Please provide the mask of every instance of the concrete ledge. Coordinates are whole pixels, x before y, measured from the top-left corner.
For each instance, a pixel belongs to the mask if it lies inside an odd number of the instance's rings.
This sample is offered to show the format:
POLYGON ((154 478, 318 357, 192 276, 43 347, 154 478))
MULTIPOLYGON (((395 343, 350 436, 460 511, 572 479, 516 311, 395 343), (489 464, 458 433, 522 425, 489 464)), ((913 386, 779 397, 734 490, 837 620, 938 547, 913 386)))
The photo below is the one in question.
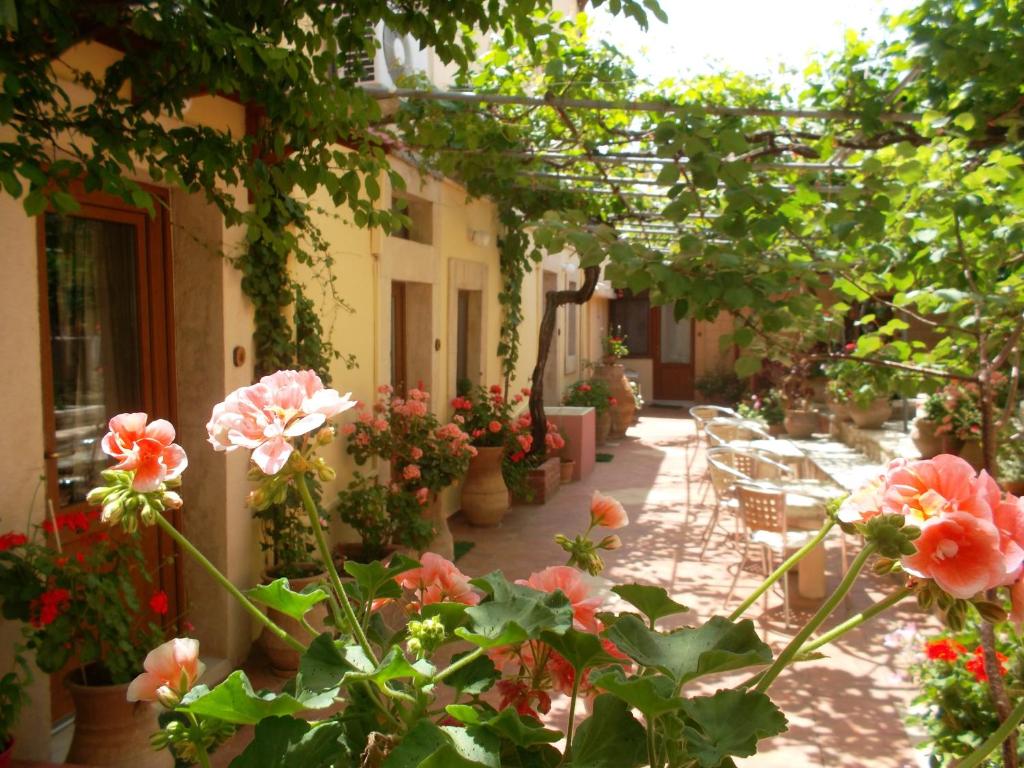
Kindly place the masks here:
POLYGON ((896 458, 916 458, 920 455, 908 434, 902 431, 902 421, 888 421, 881 429, 873 430, 863 429, 848 421, 840 422, 833 417, 832 422, 832 434, 847 445, 860 451, 873 461, 884 463, 896 458))

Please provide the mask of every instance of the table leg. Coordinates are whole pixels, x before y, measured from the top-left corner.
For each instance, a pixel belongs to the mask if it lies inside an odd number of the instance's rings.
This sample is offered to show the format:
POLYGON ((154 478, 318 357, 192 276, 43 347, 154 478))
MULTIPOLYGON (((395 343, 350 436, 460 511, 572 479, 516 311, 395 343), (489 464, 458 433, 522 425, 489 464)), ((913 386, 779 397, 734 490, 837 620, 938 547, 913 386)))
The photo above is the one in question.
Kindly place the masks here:
POLYGON ((798 591, 801 597, 818 600, 823 599, 826 594, 826 587, 825 568, 826 562, 824 541, 811 550, 798 564, 798 591))

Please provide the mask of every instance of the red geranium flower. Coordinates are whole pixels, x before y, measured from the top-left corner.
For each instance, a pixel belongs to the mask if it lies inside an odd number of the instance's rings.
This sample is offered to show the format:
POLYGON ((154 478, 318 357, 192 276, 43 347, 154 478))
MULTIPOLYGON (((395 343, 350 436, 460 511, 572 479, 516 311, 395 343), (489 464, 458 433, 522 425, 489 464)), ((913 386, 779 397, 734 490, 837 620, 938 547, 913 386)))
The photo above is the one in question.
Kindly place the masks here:
POLYGON ((149 606, 152 611, 160 615, 165 615, 169 609, 169 603, 167 594, 162 589, 153 594, 149 601, 149 606))
POLYGON ((966 652, 966 648, 961 644, 948 638, 941 639, 928 642, 926 646, 926 651, 928 659, 935 661, 940 660, 953 662, 962 654, 966 652))
POLYGON ((31 610, 34 616, 32 623, 35 627, 40 628, 47 626, 55 620, 63 609, 67 607, 70 601, 70 592, 65 589, 57 588, 45 592, 37 599, 32 602, 31 610))
POLYGON ((27 537, 23 534, 15 532, 8 532, 0 536, 0 552, 19 546, 24 545, 27 541, 27 537))
MULTIPOLYGON (((989 678, 985 668, 983 648, 980 645, 975 649, 973 657, 965 663, 965 669, 973 674, 973 675, 978 682, 987 682, 989 678)), ((1007 671, 1005 664, 1008 659, 1003 653, 996 652, 996 657, 998 662, 1000 675, 1005 675, 1007 671)))

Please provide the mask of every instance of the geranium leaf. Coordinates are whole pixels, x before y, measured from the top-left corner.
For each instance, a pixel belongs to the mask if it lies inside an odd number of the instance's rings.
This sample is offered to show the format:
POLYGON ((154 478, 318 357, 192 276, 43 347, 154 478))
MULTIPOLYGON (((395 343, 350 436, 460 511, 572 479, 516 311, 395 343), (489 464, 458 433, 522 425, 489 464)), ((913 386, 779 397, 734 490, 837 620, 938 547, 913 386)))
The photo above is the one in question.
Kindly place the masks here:
POLYGON ((656 586, 637 584, 626 584, 612 587, 612 591, 635 607, 649 619, 652 624, 663 617, 689 611, 688 607, 672 599, 665 589, 656 586))
POLYGON ((650 629, 638 617, 626 615, 605 633, 622 652, 642 665, 656 668, 669 676, 679 685, 701 676, 771 662, 771 649, 759 639, 751 620, 733 622, 722 617, 713 617, 699 628, 684 628, 667 635, 650 629))
POLYGON ((636 768, 647 761, 645 728, 630 714, 627 703, 613 696, 605 694, 597 697, 594 702, 593 714, 579 726, 576 736, 573 740, 569 765, 573 768, 636 768))
POLYGON ((186 704, 184 702, 180 708, 186 711, 219 719, 233 724, 254 724, 268 717, 292 715, 305 709, 327 706, 331 701, 322 702, 319 698, 302 701, 288 694, 277 694, 270 692, 255 693, 244 671, 236 670, 217 686, 186 704))
MULTIPOLYGON (((486 656, 481 656, 469 664, 444 678, 444 683, 454 689, 468 695, 479 695, 490 689, 500 677, 494 663, 486 656)), ((467 654, 457 654, 452 657, 453 663, 467 654)))
POLYGON ((258 723, 255 728, 254 738, 243 752, 230 763, 230 768, 328 768, 350 762, 352 757, 345 743, 343 724, 333 721, 324 721, 320 723, 310 723, 299 718, 285 717, 270 717, 258 723))
POLYGON ((621 660, 607 653, 599 637, 593 634, 573 629, 569 629, 561 635, 548 632, 543 633, 542 639, 569 662, 577 672, 590 667, 610 664, 621 663, 621 660))
POLYGON ((518 746, 525 747, 545 743, 554 743, 562 739, 563 735, 560 731, 548 729, 532 718, 522 719, 514 708, 505 708, 495 715, 486 715, 477 708, 467 705, 450 705, 445 709, 452 717, 467 725, 477 725, 492 731, 502 738, 518 746))
POLYGON ((667 677, 660 675, 642 676, 627 676, 621 668, 612 668, 591 676, 591 681, 593 685, 618 697, 648 717, 655 716, 680 708, 682 699, 675 695, 675 683, 667 677))
POLYGON ((259 585, 246 591, 246 595, 254 601, 273 608, 298 621, 319 602, 327 599, 327 593, 317 586, 312 585, 302 592, 291 591, 287 578, 279 578, 266 585, 259 585))
POLYGON ((426 720, 420 720, 391 752, 382 764, 382 768, 499 768, 498 742, 497 738, 478 727, 463 728, 439 727, 426 720))
POLYGON ((779 734, 787 730, 787 721, 784 715, 767 696, 759 692, 740 690, 720 690, 712 696, 702 696, 682 701, 682 708, 688 718, 684 730, 689 753, 698 759, 704 768, 714 768, 730 757, 748 757, 755 754, 758 740, 779 734))
POLYGON ((358 586, 360 600, 373 599, 380 596, 389 597, 396 597, 400 595, 400 590, 394 580, 396 576, 420 566, 420 562, 401 555, 395 555, 387 566, 379 560, 365 564, 346 559, 343 568, 355 581, 358 586), (381 594, 384 590, 388 594, 381 594))
POLYGON ((521 642, 527 639, 536 638, 544 631, 560 634, 571 628, 573 615, 571 603, 562 592, 544 593, 522 586, 509 583, 499 572, 472 582, 492 595, 490 601, 465 609, 471 623, 469 627, 456 629, 456 635, 483 648, 492 648, 521 642))

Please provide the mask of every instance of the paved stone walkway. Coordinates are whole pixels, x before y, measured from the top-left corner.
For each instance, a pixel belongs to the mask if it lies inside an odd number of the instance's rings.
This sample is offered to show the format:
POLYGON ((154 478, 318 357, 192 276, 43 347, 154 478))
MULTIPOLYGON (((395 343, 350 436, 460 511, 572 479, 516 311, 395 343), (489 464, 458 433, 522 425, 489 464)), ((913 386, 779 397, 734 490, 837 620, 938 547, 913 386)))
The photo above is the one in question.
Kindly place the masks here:
MULTIPOLYGON (((630 513, 631 525, 620 532, 624 547, 606 555, 606 575, 618 582, 635 581, 660 585, 693 610, 681 619, 689 624, 721 612, 740 556, 722 531, 715 535, 702 563, 698 559, 701 532, 711 507, 700 505, 698 482, 704 470, 703 456, 698 456, 691 467, 688 498, 687 457, 694 438, 694 425, 683 410, 648 409, 620 444, 602 449, 615 456, 612 462, 598 464, 589 479, 563 487, 547 505, 514 507, 499 528, 475 529, 457 517, 450 522, 455 540, 472 540, 476 546, 457 563, 466 572, 474 576, 499 568, 510 578, 522 578, 548 565, 564 562, 565 555, 551 539, 559 531, 572 536, 587 525, 590 493, 596 488, 619 499, 630 513)), ((914 692, 912 685, 898 679, 893 652, 882 643, 885 635, 906 621, 929 621, 909 602, 845 636, 823 660, 805 663, 782 674, 771 693, 789 719, 790 731, 762 745, 761 755, 742 761, 743 766, 796 768, 802 766, 861 766, 901 768, 918 765, 912 740, 901 721, 914 692)), ((811 611, 797 611, 788 631, 783 622, 781 594, 772 593, 767 616, 760 600, 748 612, 776 650, 781 649, 811 611)), ((832 623, 837 623, 894 589, 897 583, 868 574, 861 577, 845 608, 840 608, 832 623)), ((841 577, 838 539, 828 548, 828 585, 833 589, 841 577)), ((761 581, 757 571, 742 574, 733 605, 761 581)), ((565 710, 555 705, 551 717, 565 719, 565 710)), ((711 679, 704 685, 711 690, 725 681, 711 679)))

